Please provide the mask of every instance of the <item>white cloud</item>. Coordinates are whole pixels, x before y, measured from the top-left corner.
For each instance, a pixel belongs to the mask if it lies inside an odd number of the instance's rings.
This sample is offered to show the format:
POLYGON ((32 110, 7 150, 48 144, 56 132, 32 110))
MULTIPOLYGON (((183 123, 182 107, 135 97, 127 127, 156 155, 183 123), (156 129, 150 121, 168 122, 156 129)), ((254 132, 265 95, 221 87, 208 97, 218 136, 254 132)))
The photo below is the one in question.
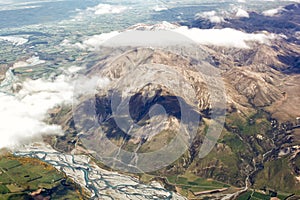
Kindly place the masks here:
POLYGON ((95 35, 88 38, 81 43, 76 43, 77 46, 82 49, 97 50, 99 46, 105 42, 106 41, 120 34, 120 32, 116 31, 112 31, 114 32, 104 33, 99 35, 95 35))
POLYGON ((38 56, 33 56, 25 61, 21 61, 14 63, 13 67, 11 68, 15 68, 26 67, 33 66, 45 63, 47 61, 43 60, 40 60, 38 56))
POLYGON ((263 15, 267 16, 271 16, 271 17, 276 15, 280 13, 283 9, 284 8, 280 7, 278 8, 267 10, 262 12, 263 15))
POLYGON ((128 30, 138 30, 149 31, 166 30, 170 30, 174 29, 178 27, 178 25, 170 23, 166 21, 163 21, 163 22, 156 24, 149 24, 151 25, 147 24, 139 23, 132 26, 127 29, 128 30))
MULTIPOLYGON (((61 135, 63 132, 60 126, 47 124, 44 120, 47 116, 48 110, 55 107, 56 105, 67 104, 71 105, 73 103, 74 89, 75 82, 77 86, 76 95, 84 94, 86 95, 95 92, 95 88, 103 87, 107 84, 109 84, 109 80, 98 77, 93 77, 89 78, 85 77, 80 78, 72 76, 60 75, 54 80, 47 80, 43 79, 33 80, 27 80, 21 84, 22 88, 19 92, 12 95, 4 92, 0 92, 0 132, 1 136, 0 145, 0 149, 5 147, 8 148, 16 148, 21 144, 30 142, 35 139, 39 139, 43 135, 61 135)), ((76 73, 79 69, 74 66, 66 70, 70 73, 76 73)), ((0 87, 3 91, 4 87, 0 84, 0 87)), ((13 87, 14 83, 12 81, 11 86, 13 87)))
POLYGON ((236 17, 240 17, 243 18, 241 17, 248 18, 249 18, 249 16, 248 12, 240 8, 239 8, 236 13, 236 17))
POLYGON ((62 134, 61 128, 57 125, 51 125, 47 124, 43 121, 49 109, 62 102, 71 103, 72 97, 72 86, 65 81, 65 77, 60 76, 53 82, 41 79, 37 80, 30 80, 26 81, 22 84, 23 88, 14 96, 2 93, 0 93, 0 122, 1 120, 0 129, 1 138, 0 143, 0 148, 13 148, 22 143, 40 136, 43 135, 57 135, 62 134))
POLYGON ((6 36, 0 36, 0 40, 2 40, 10 42, 17 46, 22 45, 28 42, 28 39, 22 38, 22 37, 6 36))
POLYGON ((77 66, 72 66, 67 69, 67 73, 73 74, 78 72, 84 68, 77 66))
POLYGON ((85 10, 95 12, 93 13, 97 15, 110 14, 116 14, 121 13, 128 9, 126 6, 122 6, 106 4, 98 4, 98 5, 94 7, 90 7, 85 10))
POLYGON ((164 10, 168 10, 168 8, 164 6, 161 6, 157 5, 152 8, 152 9, 157 12, 164 11, 164 10))
POLYGON ((129 9, 131 9, 131 7, 124 6, 120 5, 102 4, 98 4, 98 5, 93 7, 89 7, 84 10, 76 9, 77 14, 78 13, 71 21, 83 21, 88 18, 93 17, 100 15, 111 14, 119 14, 129 9))
MULTIPOLYGON (((116 31, 112 31, 114 32, 105 33, 98 35, 91 36, 84 39, 83 41, 84 42, 72 44, 78 48, 92 51, 99 50, 99 49, 105 42, 105 46, 114 46, 118 45, 117 43, 121 41, 124 35, 120 32, 116 31), (113 38, 115 38, 120 35, 121 35, 122 38, 118 38, 118 42, 110 41, 109 40, 113 38), (110 44, 106 43, 107 42, 108 40, 110 44)), ((164 22, 157 24, 152 25, 144 24, 140 23, 130 27, 124 31, 123 32, 123 33, 127 33, 131 31, 142 31, 145 33, 148 31, 156 31, 171 30, 176 28, 179 26, 164 21, 164 22)), ((138 38, 134 39, 136 38, 130 38, 130 40, 123 41, 122 40, 123 46, 125 41, 127 45, 133 44, 137 42, 138 38)), ((66 45, 71 46, 73 45, 65 42, 67 41, 65 41, 60 45, 66 45)), ((131 37, 133 35, 131 34, 127 36, 131 37)), ((142 38, 146 41, 147 43, 146 38, 142 38)), ((137 37, 141 36, 137 35, 137 37)), ((147 38, 150 39, 152 38, 147 38)))
POLYGON ((123 32, 114 32, 106 33, 89 37, 81 43, 76 43, 77 47, 93 51, 98 49, 102 46, 139 46, 152 45, 154 46, 158 44, 165 45, 177 43, 178 44, 187 38, 199 44, 240 48, 250 48, 249 43, 254 42, 269 44, 271 40, 282 37, 281 36, 267 32, 255 33, 247 33, 237 30, 229 28, 221 29, 202 29, 194 28, 190 29, 187 27, 164 22, 162 23, 153 25, 139 24, 131 27, 123 32))
POLYGON ((204 18, 209 20, 213 23, 220 23, 225 21, 223 17, 217 15, 216 11, 208 11, 210 12, 205 12, 196 14, 195 17, 196 18, 201 18, 199 17, 204 18))
POLYGON ((180 27, 174 30, 174 31, 181 34, 186 36, 187 37, 200 44, 207 45, 223 46, 227 47, 246 48, 250 48, 247 42, 269 43, 269 41, 277 37, 275 34, 263 33, 250 33, 252 34, 247 33, 237 30, 229 28, 221 29, 200 29, 194 28, 190 29, 186 27, 180 27))
POLYGON ((82 95, 83 93, 86 97, 88 95, 92 95, 96 93, 97 89, 102 89, 106 87, 106 86, 110 84, 110 80, 109 79, 105 77, 94 76, 92 77, 78 77, 75 83, 74 84, 76 88, 75 94, 74 95, 76 99, 82 95))
POLYGON ((67 47, 70 48, 78 48, 83 50, 87 50, 94 51, 99 50, 99 47, 106 41, 120 34, 120 32, 116 31, 111 31, 113 32, 104 33, 91 36, 83 38, 83 40, 84 41, 80 42, 73 43, 66 39, 61 42, 60 45, 61 46, 67 47))

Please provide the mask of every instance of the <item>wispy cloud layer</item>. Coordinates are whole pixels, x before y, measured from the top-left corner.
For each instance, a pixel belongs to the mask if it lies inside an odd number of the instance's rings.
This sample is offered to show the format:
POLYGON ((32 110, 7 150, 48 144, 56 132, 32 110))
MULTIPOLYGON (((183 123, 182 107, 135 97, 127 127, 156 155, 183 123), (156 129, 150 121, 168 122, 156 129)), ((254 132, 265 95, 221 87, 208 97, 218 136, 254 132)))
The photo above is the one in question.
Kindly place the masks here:
POLYGON ((25 81, 22 85, 22 89, 14 96, 2 93, 0 93, 0 122, 1 120, 0 129, 1 137, 0 144, 0 148, 6 147, 11 148, 40 136, 43 135, 63 134, 59 125, 49 125, 43 121, 45 118, 48 110, 58 104, 65 103, 71 103, 72 97, 72 86, 66 81, 66 77, 60 76, 54 82, 40 79, 38 80, 31 80, 25 81))
POLYGON ((89 7, 83 10, 78 9, 76 10, 77 14, 76 15, 72 20, 73 21, 83 21, 89 18, 94 18, 98 16, 110 14, 118 14, 122 13, 131 8, 126 6, 120 5, 102 4, 102 3, 93 7, 89 7))
POLYGON ((267 43, 271 40, 276 38, 277 36, 275 34, 255 33, 250 33, 252 34, 247 33, 237 30, 229 28, 221 29, 196 29, 198 28, 189 29, 186 27, 178 27, 180 28, 173 30, 178 33, 182 34, 200 44, 207 45, 223 46, 227 47, 244 48, 250 48, 250 46, 246 43, 250 42, 267 43))
MULTIPOLYGON (((58 125, 49 125, 45 120, 47 117, 48 111, 58 105, 71 105, 74 101, 73 97, 82 94, 87 95, 95 93, 97 88, 103 87, 109 83, 109 79, 98 77, 80 77, 75 74, 82 68, 74 66, 67 68, 65 74, 59 76, 54 80, 39 79, 35 80, 27 80, 21 84, 22 89, 13 95, 1 92, 0 93, 0 131, 1 137, 0 144, 0 148, 16 148, 21 144, 30 142, 35 139, 39 139, 44 135, 60 135, 64 134, 60 126, 58 125), (75 85, 77 86, 76 90, 76 94, 74 94, 75 90, 75 85)), ((15 83, 12 83, 12 88, 15 83)))
POLYGON ((18 45, 16 46, 24 44, 28 42, 28 39, 22 38, 23 37, 8 36, 0 36, 0 40, 6 41, 15 44, 13 45, 18 45))
POLYGON ((152 8, 152 9, 157 12, 164 11, 164 10, 168 10, 169 9, 165 6, 161 5, 157 5, 152 8))
POLYGON ((207 11, 209 12, 204 12, 196 14, 195 18, 197 19, 198 18, 203 18, 207 19, 211 22, 214 23, 218 23, 225 22, 224 18, 221 16, 217 15, 217 12, 215 11, 207 11))
POLYGON ((267 10, 262 12, 263 15, 272 17, 273 16, 274 16, 280 13, 283 9, 284 8, 280 7, 278 8, 267 10))
POLYGON ((236 17, 242 17, 249 18, 249 16, 248 12, 240 8, 239 7, 236 13, 236 17))
POLYGON ((122 6, 106 4, 98 4, 97 6, 88 8, 85 10, 88 11, 95 12, 93 13, 97 15, 108 14, 116 14, 124 12, 127 8, 126 6, 122 6))
MULTIPOLYGON (((135 33, 136 39, 130 38, 126 39, 126 35, 132 37, 134 34, 127 34, 128 32, 141 30, 145 31, 159 31, 166 30, 177 33, 184 37, 188 38, 196 43, 204 45, 209 45, 229 47, 242 48, 250 48, 249 43, 254 42, 268 44, 272 40, 278 38, 279 36, 275 34, 265 32, 257 33, 247 33, 237 30, 229 28, 219 29, 202 29, 194 28, 190 29, 184 26, 177 26, 172 24, 165 22, 161 24, 156 24, 152 26, 140 24, 131 28, 133 29, 126 30, 122 33, 123 32, 113 32, 96 35, 90 37, 86 39, 81 43, 76 43, 77 47, 90 50, 98 50, 105 41, 105 45, 112 43, 112 46, 117 46, 115 39, 112 38, 118 37, 118 41, 121 46, 140 44, 144 40, 145 34, 141 34, 135 33), (123 37, 119 36, 121 33, 123 37)), ((147 32, 148 41, 154 42, 150 40, 151 34, 147 32)), ((166 38, 166 43, 170 41, 166 35, 165 40, 166 38)), ((163 43, 161 36, 158 42, 163 43)), ((158 36, 152 33, 152 37, 156 37, 158 36)))

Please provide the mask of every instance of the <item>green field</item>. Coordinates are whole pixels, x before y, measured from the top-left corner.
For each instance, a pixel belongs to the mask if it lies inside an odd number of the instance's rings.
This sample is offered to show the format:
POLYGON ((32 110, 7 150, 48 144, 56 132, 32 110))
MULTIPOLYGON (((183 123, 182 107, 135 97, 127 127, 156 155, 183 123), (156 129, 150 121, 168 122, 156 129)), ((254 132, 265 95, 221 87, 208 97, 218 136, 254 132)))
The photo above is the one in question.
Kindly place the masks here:
POLYGON ((198 192, 202 191, 218 189, 231 187, 228 185, 224 184, 217 181, 200 178, 196 176, 192 175, 188 174, 190 175, 182 176, 175 176, 177 175, 167 177, 168 182, 173 185, 181 188, 185 190, 188 190, 192 192, 198 192))
POLYGON ((254 187, 257 188, 261 188, 265 186, 269 188, 273 188, 275 190, 280 191, 284 191, 290 193, 295 193, 296 195, 300 195, 299 187, 300 185, 294 177, 295 176, 291 173, 293 170, 290 165, 289 157, 285 157, 272 161, 265 162, 264 169, 259 172, 256 177, 254 187))
MULTIPOLYGON (((237 198, 237 200, 270 200, 271 196, 269 194, 265 194, 253 191, 248 191, 244 193, 237 198)), ((278 194, 277 197, 278 198, 282 200, 283 200, 289 195, 278 194)))
POLYGON ((39 189, 44 189, 44 193, 46 194, 40 193, 44 196, 51 196, 51 199, 83 199, 79 196, 81 196, 73 183, 68 180, 66 180, 68 186, 61 185, 61 181, 66 179, 63 173, 59 172, 53 167, 38 160, 29 158, 19 158, 11 156, 4 156, 0 158, 0 200, 7 200, 16 199, 20 200, 25 199, 30 199, 28 194, 39 189))
POLYGON ((0 185, 0 194, 6 194, 10 192, 10 190, 4 185, 0 185))
POLYGON ((0 182, 7 185, 11 184, 15 184, 25 189, 34 190, 39 188, 42 183, 43 187, 50 188, 54 187, 58 182, 64 178, 63 174, 57 172, 56 170, 45 165, 41 165, 37 162, 35 163, 26 161, 25 159, 21 160, 15 160, 11 158, 1 158, 0 163, 0 182))
POLYGON ((268 195, 266 195, 261 193, 249 191, 245 193, 240 196, 239 196, 237 200, 269 200, 271 197, 268 195))

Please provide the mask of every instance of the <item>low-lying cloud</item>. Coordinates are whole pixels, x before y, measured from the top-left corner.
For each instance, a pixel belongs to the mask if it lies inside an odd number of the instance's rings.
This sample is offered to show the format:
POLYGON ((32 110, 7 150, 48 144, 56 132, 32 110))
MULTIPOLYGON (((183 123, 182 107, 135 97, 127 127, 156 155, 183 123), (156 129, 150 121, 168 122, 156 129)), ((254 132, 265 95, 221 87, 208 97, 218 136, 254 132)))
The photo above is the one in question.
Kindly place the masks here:
MULTIPOLYGON (((128 29, 123 32, 124 37, 123 42, 118 38, 119 45, 124 46, 132 44, 133 45, 140 45, 143 39, 146 35, 138 34, 138 30, 149 31, 158 31, 165 30, 174 32, 180 34, 185 37, 190 39, 196 43, 204 45, 210 45, 227 47, 244 48, 250 48, 249 44, 254 42, 262 44, 269 44, 271 40, 275 39, 279 37, 278 35, 266 32, 256 33, 245 33, 245 32, 229 28, 219 29, 207 29, 189 28, 185 26, 178 26, 171 24, 167 25, 165 21, 162 25, 154 25, 150 27, 146 25, 133 26, 135 29, 128 29), (136 31, 136 38, 134 39, 130 38, 126 41, 125 35, 130 31, 136 31)), ((117 46, 116 41, 111 38, 118 37, 123 33, 119 32, 111 32, 103 34, 92 36, 88 38, 81 43, 77 43, 77 46, 84 49, 93 50, 98 50, 105 42, 105 45, 109 45, 109 43, 113 43, 112 46, 117 46)), ((148 38, 148 41, 154 42, 153 41, 148 38)), ((133 34, 127 34, 129 36, 132 36, 133 34)), ((151 33, 147 36, 151 37, 151 33)), ((168 39, 166 42, 170 42, 168 39)), ((152 36, 155 37, 154 33, 152 36)), ((159 42, 164 42, 160 40, 159 42)))
POLYGON ((280 7, 278 8, 267 10, 262 12, 263 15, 272 17, 280 13, 283 9, 284 8, 280 7))
POLYGON ((87 8, 87 11, 91 11, 95 13, 94 14, 98 15, 107 14, 116 14, 124 12, 127 8, 126 6, 122 6, 106 4, 98 4, 97 6, 93 7, 87 8))
POLYGON ((113 14, 119 14, 129 9, 127 6, 118 5, 102 4, 102 3, 93 7, 89 7, 84 10, 78 10, 77 9, 78 13, 73 20, 83 20, 88 17, 94 17, 98 15, 113 14))
POLYGON ((159 5, 157 5, 152 8, 152 9, 157 12, 164 11, 164 10, 168 10, 169 9, 165 6, 159 5))
POLYGON ((83 43, 76 43, 76 44, 79 48, 84 49, 90 48, 92 50, 97 50, 98 47, 106 41, 120 34, 120 32, 116 31, 112 31, 114 32, 104 33, 99 35, 95 35, 90 37, 83 41, 83 43))
POLYGON ((214 23, 218 23, 225 22, 224 18, 222 16, 218 16, 216 11, 207 11, 209 12, 204 12, 196 14, 195 16, 196 20, 198 18, 202 18, 207 19, 211 22, 214 23))
POLYGON ((83 21, 89 18, 94 18, 98 16, 110 14, 118 14, 122 13, 127 10, 132 8, 126 6, 120 5, 102 4, 102 3, 93 7, 89 7, 83 10, 77 9, 77 15, 71 20, 74 21, 83 21))
POLYGON ((0 148, 12 148, 27 141, 41 136, 42 135, 59 135, 63 133, 59 125, 50 125, 43 121, 45 118, 48 110, 58 104, 65 103, 72 103, 72 86, 66 82, 66 78, 64 76, 60 76, 53 82, 46 80, 38 79, 40 80, 31 80, 25 81, 22 85, 22 89, 15 96, 3 93, 0 93, 0 122, 1 120, 0 129, 1 137, 0 144, 0 148))
POLYGON ((21 144, 31 142, 32 140, 39 139, 44 135, 60 135, 64 134, 60 126, 59 125, 49 124, 45 121, 49 110, 59 105, 72 105, 74 94, 74 87, 76 82, 77 88, 76 95, 82 94, 87 95, 96 91, 94 90, 109 83, 109 79, 104 79, 100 77, 94 77, 88 78, 84 77, 80 78, 73 74, 81 69, 78 67, 74 66, 66 70, 68 75, 60 75, 54 80, 39 79, 37 80, 27 80, 21 84, 22 88, 19 92, 12 94, 0 92, 0 134, 1 132, 0 148, 7 148, 11 149, 16 148, 21 144))
POLYGON ((236 17, 247 18, 249 18, 249 16, 248 12, 240 8, 239 7, 236 13, 236 17))
POLYGON ((190 29, 186 27, 178 27, 180 28, 173 30, 176 32, 186 36, 187 37, 191 39, 197 43, 205 45, 209 45, 229 47, 242 48, 249 48, 251 47, 247 44, 248 42, 269 43, 269 41, 276 38, 276 34, 254 33, 247 33, 237 30, 229 28, 221 29, 198 29, 196 28, 190 29))
POLYGON ((37 56, 33 56, 25 61, 19 61, 15 63, 14 64, 12 68, 26 67, 33 66, 45 63, 47 61, 43 60, 39 60, 41 59, 37 56))
POLYGON ((17 46, 22 45, 28 42, 28 39, 22 38, 23 37, 8 36, 0 36, 0 40, 6 41, 12 43, 12 44, 17 46))

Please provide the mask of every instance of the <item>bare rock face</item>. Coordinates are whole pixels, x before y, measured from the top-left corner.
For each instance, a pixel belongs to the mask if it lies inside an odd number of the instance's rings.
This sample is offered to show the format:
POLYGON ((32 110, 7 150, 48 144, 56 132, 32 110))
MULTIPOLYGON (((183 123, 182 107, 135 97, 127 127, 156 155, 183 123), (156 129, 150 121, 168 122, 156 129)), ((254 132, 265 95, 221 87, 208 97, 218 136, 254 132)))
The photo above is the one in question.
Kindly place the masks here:
MULTIPOLYGON (((160 170, 157 174, 165 176, 192 173, 200 177, 210 178, 243 188, 247 177, 254 171, 263 167, 262 159, 276 159, 276 150, 282 145, 286 146, 299 144, 299 135, 289 135, 285 132, 287 127, 283 122, 292 121, 300 114, 299 100, 300 88, 299 62, 300 48, 297 42, 290 42, 282 37, 267 44, 249 43, 249 49, 242 49, 212 46, 202 46, 198 57, 187 50, 177 51, 173 49, 136 48, 122 47, 116 49, 112 48, 103 48, 100 56, 96 53, 89 56, 97 56, 99 63, 90 64, 85 75, 89 78, 109 79, 104 88, 97 88, 93 94, 84 94, 80 97, 78 106, 74 108, 79 119, 75 119, 71 108, 66 110, 60 109, 51 113, 54 123, 61 124, 67 134, 56 141, 56 148, 66 152, 77 151, 92 152, 85 149, 89 147, 80 140, 86 135, 77 133, 93 130, 102 132, 117 148, 112 150, 109 156, 121 157, 119 151, 127 151, 133 153, 132 157, 127 157, 133 164, 139 161, 143 162, 142 166, 147 165, 151 166, 154 159, 145 160, 139 154, 156 152, 166 146, 179 135, 185 145, 165 154, 159 159, 164 160, 177 155, 178 150, 186 152, 167 167, 160 170), (207 134, 206 130, 212 121, 210 118, 213 105, 212 92, 222 92, 222 88, 217 85, 209 85, 208 78, 213 77, 215 68, 220 74, 220 78, 223 82, 226 98, 222 99, 226 104, 226 119, 223 132, 217 143, 207 157, 199 159, 200 149, 207 134), (195 130, 188 131, 189 125, 194 125, 195 130), (98 127, 94 129, 96 123, 98 127)), ((139 26, 138 30, 152 30, 152 28, 139 26)), ((94 138, 102 142, 101 138, 94 138)))
MULTIPOLYGON (((285 71, 298 66, 288 65, 280 60, 281 56, 288 54, 294 55, 299 50, 286 44, 285 46, 286 50, 275 51, 281 43, 274 44, 273 48, 267 45, 257 45, 254 49, 248 50, 239 50, 213 47, 205 48, 217 63, 213 64, 221 70, 226 89, 227 95, 229 100, 228 104, 235 102, 237 108, 249 103, 256 107, 264 107, 269 106, 283 98, 283 90, 279 87, 286 76, 285 71), (236 100, 237 96, 239 96, 240 100, 236 100)), ((142 77, 152 70, 168 72, 169 76, 164 73, 155 73, 152 78, 152 82, 156 79, 163 80, 162 85, 166 85, 167 82, 171 82, 180 77, 185 81, 189 82, 196 93, 196 96, 199 103, 198 107, 200 111, 210 108, 209 93, 205 80, 199 71, 196 70, 192 59, 175 54, 171 52, 164 52, 160 50, 144 49, 137 49, 120 56, 116 59, 108 60, 99 64, 92 68, 91 72, 99 71, 101 68, 101 76, 108 77, 114 84, 110 87, 116 87, 118 80, 127 74, 136 70, 141 75, 140 79, 133 73, 124 80, 122 78, 122 84, 118 86, 120 91, 126 88, 132 88, 131 95, 137 93, 134 88, 138 82, 143 82, 142 77)), ((173 95, 182 97, 189 103, 187 96, 192 94, 186 94, 191 90, 182 90, 182 85, 177 84, 177 88, 172 86, 172 91, 173 95)), ((161 90, 160 85, 152 85, 148 90, 161 90)))
MULTIPOLYGON (((246 114, 252 113, 255 109, 260 108, 272 110, 272 106, 277 104, 285 99, 285 80, 292 75, 286 73, 293 71, 297 68, 297 63, 290 63, 282 57, 294 57, 300 50, 298 46, 294 44, 290 44, 283 40, 277 40, 272 44, 252 44, 252 49, 239 49, 207 46, 202 48, 206 51, 202 51, 201 60, 197 60, 194 56, 185 52, 181 54, 175 51, 167 49, 136 48, 128 51, 125 47, 115 50, 111 49, 108 57, 102 57, 99 63, 89 69, 87 75, 91 77, 94 76, 105 77, 110 80, 110 84, 104 89, 98 91, 97 95, 97 101, 99 108, 97 113, 101 121, 111 121, 111 124, 105 129, 113 132, 112 127, 117 128, 118 125, 110 118, 113 114, 114 110, 111 106, 112 104, 111 99, 119 99, 120 102, 125 101, 118 108, 122 114, 132 118, 135 123, 147 123, 152 106, 158 104, 164 106, 167 112, 175 110, 173 113, 166 113, 180 121, 180 107, 183 102, 191 112, 201 113, 202 117, 208 117, 207 114, 213 105, 211 99, 211 86, 207 82, 205 71, 212 71, 213 67, 221 72, 223 83, 225 85, 226 99, 229 110, 246 114), (124 104, 129 104, 129 110, 124 104)), ((216 92, 219 86, 213 86, 216 92)), ((165 125, 169 129, 173 126, 165 125)), ((122 129, 115 132, 122 132, 122 129)), ((284 113, 285 107, 282 107, 284 113)), ((164 127, 159 129, 163 131, 164 127)), ((140 130, 134 130, 140 132, 140 130)))
POLYGON ((181 97, 192 106, 193 102, 188 97, 195 95, 199 101, 199 107, 201 111, 210 107, 209 100, 209 95, 207 89, 207 87, 202 75, 197 70, 197 66, 194 65, 191 58, 187 58, 167 51, 147 49, 136 49, 122 55, 112 62, 105 66, 101 74, 101 75, 110 79, 112 83, 111 88, 115 88, 120 91, 127 90, 132 95, 140 92, 141 86, 145 93, 156 91, 162 91, 162 93, 181 97), (192 86, 194 90, 190 90, 192 86), (149 85, 146 87, 143 85, 149 85), (195 94, 191 93, 195 91, 195 94))
POLYGON ((5 79, 5 75, 8 68, 8 66, 5 66, 1 65, 0 68, 0 82, 4 80, 5 79))
MULTIPOLYGON (((112 150, 111 154, 118 158, 118 151, 134 152, 135 156, 130 157, 132 163, 144 159, 137 154, 155 152, 168 144, 180 133, 185 143, 189 143, 191 147, 181 147, 186 153, 167 168, 159 171, 163 174, 183 174, 188 171, 202 177, 211 178, 240 187, 245 185, 246 175, 253 171, 266 152, 278 145, 287 141, 284 135, 276 137, 279 141, 273 141, 269 127, 271 123, 267 120, 271 117, 283 122, 295 119, 300 112, 299 103, 299 62, 296 56, 300 54, 299 45, 290 43, 283 39, 273 40, 271 44, 249 44, 250 49, 242 49, 208 46, 202 47, 200 58, 183 50, 181 52, 170 49, 134 48, 103 49, 103 53, 98 63, 89 68, 85 75, 91 78, 96 77, 109 79, 109 83, 103 88, 96 89, 93 95, 83 95, 77 108, 78 114, 84 121, 78 125, 78 121, 74 123, 70 111, 69 116, 63 119, 69 124, 76 124, 77 131, 92 129, 95 123, 100 124, 101 130, 105 135, 119 150, 112 150), (211 107, 214 107, 212 99, 212 91, 221 92, 222 88, 217 85, 210 85, 208 79, 214 75, 214 68, 220 73, 220 78, 223 82, 226 95, 225 101, 227 106, 227 119, 221 137, 207 158, 201 159, 197 157, 204 140, 206 126, 210 124, 211 107), (88 115, 86 112, 91 104, 94 98, 95 115, 88 115), (187 130, 191 122, 197 128, 194 134, 190 134, 187 130), (181 117, 186 114, 188 119, 197 119, 190 116, 198 116, 201 121, 185 120, 181 117), (254 115, 260 110, 264 110, 269 113, 260 114, 254 115)), ((148 159, 143 165, 152 165, 148 159)), ((169 153, 162 160, 174 155, 169 153)), ((174 149, 174 154, 178 149, 174 149)))
POLYGON ((299 61, 300 47, 296 44, 287 42, 285 39, 274 40, 270 45, 262 44, 253 45, 251 49, 238 50, 235 49, 210 47, 210 53, 213 57, 219 63, 218 68, 222 70, 222 74, 226 83, 226 88, 229 101, 228 103, 235 102, 235 106, 246 111, 245 107, 250 108, 255 108, 259 107, 267 110, 277 119, 283 122, 286 121, 294 121, 300 111, 295 104, 298 104, 295 96, 299 97, 296 87, 299 83, 295 84, 298 79, 300 66, 299 61), (247 103, 251 104, 250 107, 247 103))
POLYGON ((270 105, 282 97, 281 93, 282 92, 269 82, 272 82, 272 78, 263 73, 257 73, 249 70, 249 69, 234 68, 225 73, 225 78, 229 81, 231 86, 234 87, 237 92, 247 98, 249 102, 258 107, 266 106, 270 105))
MULTIPOLYGON (((96 94, 96 99, 95 103, 97 119, 103 132, 116 146, 121 145, 123 149, 131 152, 142 153, 147 153, 156 151, 161 149, 176 138, 179 134, 184 143, 191 143, 201 125, 201 118, 205 115, 204 111, 209 110, 211 106, 211 102, 207 83, 205 79, 205 74, 199 68, 207 66, 205 73, 214 68, 205 59, 195 62, 195 58, 178 54, 168 50, 145 48, 138 48, 133 50, 127 51, 118 56, 109 58, 100 62, 89 70, 88 76, 96 76, 108 78, 110 80, 108 85, 103 89, 99 89, 96 94)), ((174 151, 174 156, 169 152, 168 157, 174 157, 174 162, 177 158, 175 154, 182 149, 184 153, 188 148, 182 146, 174 151)), ((84 109, 79 108, 84 107, 84 103, 78 105, 79 116, 84 116, 84 109)), ((137 160, 144 160, 140 155, 137 160)), ((149 160, 142 164, 147 165, 149 160)))

